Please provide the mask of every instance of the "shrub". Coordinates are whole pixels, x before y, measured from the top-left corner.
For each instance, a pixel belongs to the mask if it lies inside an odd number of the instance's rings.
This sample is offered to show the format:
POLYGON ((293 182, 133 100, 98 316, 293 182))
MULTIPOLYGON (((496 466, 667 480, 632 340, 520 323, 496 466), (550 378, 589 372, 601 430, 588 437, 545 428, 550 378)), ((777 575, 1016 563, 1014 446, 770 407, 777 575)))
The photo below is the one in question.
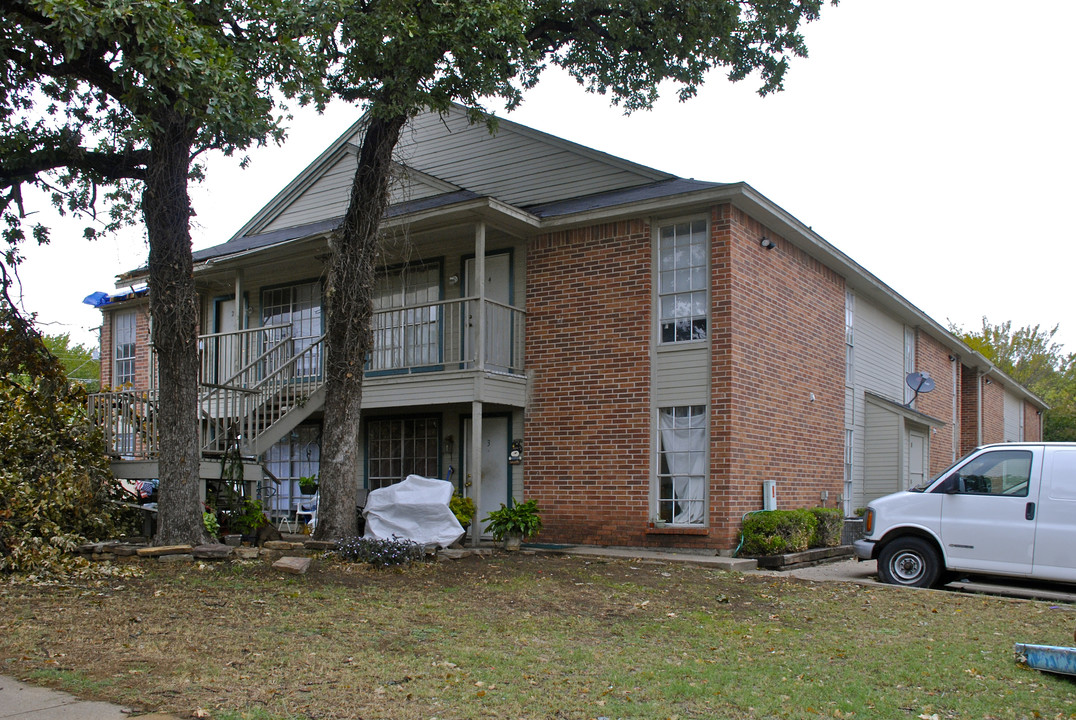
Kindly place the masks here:
POLYGON ((836 547, 840 545, 844 521, 843 514, 838 508, 813 508, 809 511, 816 517, 817 525, 810 541, 810 547, 836 547))
POLYGON ((471 522, 476 511, 475 505, 473 499, 469 497, 464 497, 454 493, 451 498, 449 503, 449 507, 462 527, 467 528, 471 522))
POLYGON ((368 563, 378 568, 406 565, 423 559, 424 555, 423 547, 413 541, 396 537, 389 539, 378 539, 353 536, 339 540, 335 554, 344 561, 368 563))
POLYGON ((790 552, 799 552, 807 550, 818 523, 816 517, 810 510, 800 509, 796 510, 778 510, 752 513, 743 520, 743 539, 742 552, 747 555, 772 555, 790 552))
POLYGON ((491 511, 485 521, 489 523, 486 528, 487 532, 491 533, 496 540, 501 540, 511 534, 518 534, 525 538, 532 537, 538 534, 543 526, 536 501, 532 499, 518 503, 512 502, 511 506, 507 507, 502 503, 500 509, 491 511))
POLYGON ((58 362, 46 352, 36 332, 25 320, 9 311, 0 311, 0 571, 61 572, 72 569, 80 562, 69 553, 87 540, 105 539, 118 533, 125 510, 110 500, 130 499, 111 475, 101 433, 87 421, 84 390, 68 383, 58 362))

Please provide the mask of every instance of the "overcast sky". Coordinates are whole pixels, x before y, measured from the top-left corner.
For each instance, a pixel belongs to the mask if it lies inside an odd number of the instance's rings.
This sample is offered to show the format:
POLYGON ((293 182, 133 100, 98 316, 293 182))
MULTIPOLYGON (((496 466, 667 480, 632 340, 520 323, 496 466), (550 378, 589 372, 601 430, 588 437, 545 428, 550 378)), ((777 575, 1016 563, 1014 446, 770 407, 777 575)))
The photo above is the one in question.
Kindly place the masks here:
MULTIPOLYGON (((685 177, 722 182, 746 181, 942 324, 978 328, 982 319, 1061 328, 1055 339, 1076 352, 1076 304, 1071 299, 1076 244, 1069 211, 1076 191, 1076 152, 1071 31, 1076 25, 1074 0, 845 0, 806 29, 810 58, 794 60, 782 94, 758 98, 756 77, 734 85, 715 73, 696 99, 682 105, 669 90, 655 109, 626 117, 600 96, 588 95, 565 77, 550 73, 509 119, 584 145, 685 177)), ((358 109, 337 104, 321 117, 309 112, 297 114, 285 146, 252 151, 250 168, 240 171, 236 159, 213 158, 206 184, 191 190, 195 207, 194 248, 223 243, 358 117, 358 109)), ((22 274, 25 308, 38 312, 46 333, 71 332, 76 341, 94 343, 100 315, 80 301, 93 290, 113 290, 115 274, 144 264, 147 251, 141 230, 89 244, 80 239, 80 225, 58 224, 50 247, 30 249, 22 274)))

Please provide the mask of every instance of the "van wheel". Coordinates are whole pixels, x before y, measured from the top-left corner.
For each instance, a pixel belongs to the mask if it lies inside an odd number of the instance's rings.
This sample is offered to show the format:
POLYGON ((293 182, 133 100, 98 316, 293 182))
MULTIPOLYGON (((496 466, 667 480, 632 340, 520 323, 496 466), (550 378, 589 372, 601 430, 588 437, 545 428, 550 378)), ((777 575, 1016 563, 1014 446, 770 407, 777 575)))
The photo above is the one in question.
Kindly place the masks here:
POLYGON ((929 542, 917 537, 902 537, 891 541, 881 550, 878 561, 879 578, 882 582, 912 587, 928 588, 934 586, 939 580, 941 573, 941 563, 937 552, 929 542))

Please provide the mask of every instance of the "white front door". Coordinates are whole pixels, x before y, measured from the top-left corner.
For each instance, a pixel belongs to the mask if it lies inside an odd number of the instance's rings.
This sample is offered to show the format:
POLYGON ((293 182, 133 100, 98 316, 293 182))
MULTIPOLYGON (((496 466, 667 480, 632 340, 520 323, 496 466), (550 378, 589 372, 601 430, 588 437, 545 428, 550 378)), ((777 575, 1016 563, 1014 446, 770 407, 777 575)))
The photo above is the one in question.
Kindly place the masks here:
MULTIPOLYGON (((485 364, 488 369, 508 372, 511 367, 513 314, 506 308, 494 304, 486 308, 486 330, 485 364)), ((487 255, 485 259, 485 299, 506 305, 511 305, 510 270, 510 256, 507 252, 487 255)), ((465 261, 465 282, 464 293, 468 296, 477 296, 478 290, 475 281, 475 258, 470 258, 465 261)), ((469 320, 469 330, 466 337, 466 357, 473 358, 474 336, 477 319, 472 311, 469 320)))
MULTIPOLYGON (((479 505, 475 521, 480 523, 484 532, 485 521, 491 511, 499 509, 502 504, 507 504, 509 497, 508 468, 509 436, 509 418, 502 416, 483 416, 482 421, 481 484, 479 496, 479 505)), ((474 481, 469 462, 472 426, 470 418, 465 418, 463 424, 464 494, 469 497, 473 496, 474 481)))
MULTIPOLYGON (((235 338, 217 338, 216 343, 216 382, 222 384, 233 378, 238 371, 240 366, 239 348, 235 338)), ((216 304, 215 333, 235 333, 238 329, 237 305, 234 298, 225 300, 218 300, 216 304)))
POLYGON ((926 479, 926 435, 912 430, 908 435, 908 475, 905 489, 921 485, 926 479))

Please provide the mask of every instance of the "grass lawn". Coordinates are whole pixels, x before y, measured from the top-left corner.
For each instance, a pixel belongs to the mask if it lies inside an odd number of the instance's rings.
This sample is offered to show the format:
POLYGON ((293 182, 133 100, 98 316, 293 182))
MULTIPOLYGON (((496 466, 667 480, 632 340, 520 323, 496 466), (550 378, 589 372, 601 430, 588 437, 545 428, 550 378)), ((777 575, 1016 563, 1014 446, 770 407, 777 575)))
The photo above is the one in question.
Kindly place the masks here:
POLYGON ((1014 642, 1072 646, 1076 608, 1066 605, 739 574, 679 564, 503 554, 382 571, 320 559, 306 576, 280 575, 261 562, 171 565, 144 562, 144 577, 77 584, 0 583, 0 672, 81 695, 186 716, 201 710, 216 719, 325 718, 687 718, 1076 718, 1076 681, 1023 668, 1014 661, 1014 642))

